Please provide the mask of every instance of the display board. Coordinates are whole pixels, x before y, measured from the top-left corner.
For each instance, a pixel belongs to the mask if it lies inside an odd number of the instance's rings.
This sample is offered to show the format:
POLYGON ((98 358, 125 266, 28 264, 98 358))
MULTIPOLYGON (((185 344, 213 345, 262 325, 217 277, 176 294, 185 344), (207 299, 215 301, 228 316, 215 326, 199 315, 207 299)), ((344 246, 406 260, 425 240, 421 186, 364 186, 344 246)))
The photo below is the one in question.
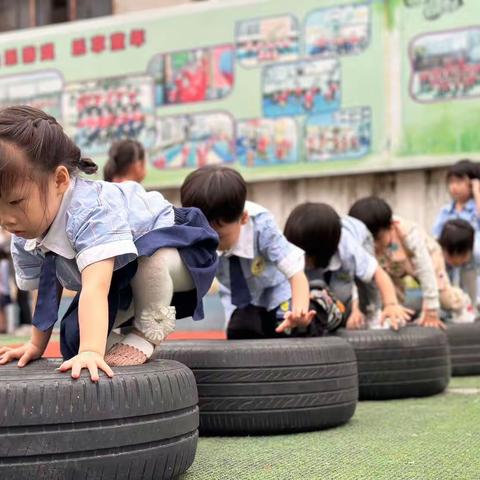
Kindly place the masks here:
POLYGON ((27 103, 43 108, 57 117, 86 154, 102 165, 113 140, 128 137, 140 140, 148 151, 149 167, 146 186, 178 185, 191 169, 208 164, 228 164, 240 169, 249 179, 312 176, 417 167, 455 159, 457 154, 480 153, 480 139, 473 134, 474 122, 480 115, 477 96, 480 91, 480 26, 471 22, 480 19, 480 3, 476 0, 398 0, 380 1, 304 0, 295 3, 288 0, 219 0, 205 3, 103 18, 0 35, 0 106, 27 103))

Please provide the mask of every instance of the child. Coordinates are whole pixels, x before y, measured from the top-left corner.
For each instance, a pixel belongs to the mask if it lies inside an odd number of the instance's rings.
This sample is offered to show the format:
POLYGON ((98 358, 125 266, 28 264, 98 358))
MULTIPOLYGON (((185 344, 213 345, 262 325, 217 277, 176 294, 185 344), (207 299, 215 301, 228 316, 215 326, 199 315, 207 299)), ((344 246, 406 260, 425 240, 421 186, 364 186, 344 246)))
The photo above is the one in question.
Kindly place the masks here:
POLYGON ((0 348, 0 365, 19 358, 18 366, 22 367, 43 354, 57 318, 58 304, 62 288, 79 291, 61 323, 61 350, 65 360, 59 370, 72 370, 72 378, 78 378, 82 368, 88 368, 93 381, 98 380, 98 367, 112 376, 110 366, 142 364, 151 356, 154 346, 160 343, 174 328, 175 310, 172 304, 184 307, 181 317, 193 314, 195 320, 203 316, 202 299, 214 277, 217 263, 216 250, 219 239, 199 210, 193 209, 176 209, 157 192, 147 192, 135 181, 118 184, 83 180, 77 173, 94 174, 98 167, 89 159, 82 158, 79 149, 65 134, 54 118, 37 109, 20 105, 0 111, 0 221, 12 235, 12 249, 16 278, 19 288, 28 290, 39 289, 31 340, 20 348, 0 348), (111 330, 132 316, 135 309, 134 330, 124 338, 107 337, 111 330), (176 304, 173 292, 177 292, 183 302, 176 304))
MULTIPOLYGON (((438 240, 445 224, 449 220, 459 218, 467 221, 477 233, 480 227, 478 214, 480 202, 480 169, 478 165, 468 160, 461 160, 450 167, 447 172, 447 181, 449 193, 452 198, 452 202, 443 207, 438 216, 433 228, 433 235, 438 240)), ((478 287, 477 270, 476 266, 480 261, 480 236, 479 239, 475 238, 474 249, 474 256, 470 262, 460 267, 458 273, 462 280, 462 288, 469 293, 472 303, 477 304, 478 287)))
MULTIPOLYGON (((453 276, 455 269, 467 265, 471 262, 473 254, 475 232, 472 226, 467 221, 460 219, 454 219, 446 222, 440 235, 439 242, 443 254, 441 267, 445 273, 442 276, 444 286, 442 290, 442 283, 439 279, 439 284, 441 303, 449 305, 451 310, 456 313, 452 317, 452 322, 461 322, 474 321, 475 317, 475 310, 471 305, 469 297, 459 288, 454 287, 448 288, 450 285, 450 280, 449 276, 453 276), (445 270, 445 263, 450 274, 448 275, 445 270)), ((460 279, 457 278, 453 281, 458 284, 460 279)))
POLYGON ((389 277, 362 245, 367 235, 366 228, 357 220, 347 217, 341 219, 331 206, 321 203, 305 203, 296 207, 289 216, 285 228, 285 235, 289 241, 306 251, 306 269, 309 280, 321 280, 346 307, 347 328, 360 328, 365 324, 355 296, 355 279, 368 284, 374 281, 380 291, 384 307, 381 317, 381 324, 388 318, 393 328, 397 329, 399 325, 409 319, 411 312, 398 304, 394 287, 389 277))
POLYGON ((135 140, 126 139, 113 143, 109 151, 109 158, 104 167, 104 180, 110 182, 121 182, 129 180, 141 183, 146 175, 146 165, 145 150, 141 143, 135 140))
POLYGON ((309 326, 316 312, 309 309, 309 287, 304 272, 304 252, 288 242, 279 230, 272 216, 266 209, 255 203, 246 201, 246 182, 236 170, 222 166, 205 166, 188 175, 181 188, 181 201, 183 206, 200 208, 218 235, 220 255, 217 277, 221 285, 220 292, 228 323, 227 339, 270 338, 289 332, 292 328, 309 326))
POLYGON ((422 293, 422 311, 419 321, 419 325, 441 328, 445 328, 440 319, 440 306, 443 310, 458 312, 468 308, 470 303, 464 297, 462 293, 453 288, 448 280, 441 248, 437 242, 420 229, 418 225, 394 215, 389 205, 382 199, 373 196, 361 199, 354 203, 350 210, 349 215, 358 219, 364 223, 372 234, 375 242, 375 253, 380 263, 393 280, 399 298, 404 302, 408 279, 414 279, 419 283, 422 293), (452 302, 452 297, 462 297, 462 305, 452 302))

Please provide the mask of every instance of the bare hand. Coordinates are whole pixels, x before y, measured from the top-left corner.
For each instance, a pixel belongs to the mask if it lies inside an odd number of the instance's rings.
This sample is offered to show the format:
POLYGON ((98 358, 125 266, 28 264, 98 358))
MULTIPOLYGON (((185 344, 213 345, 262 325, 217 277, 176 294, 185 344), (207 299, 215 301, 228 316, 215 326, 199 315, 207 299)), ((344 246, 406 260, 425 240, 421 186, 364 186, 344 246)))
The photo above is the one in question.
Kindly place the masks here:
POLYGON ((480 180, 476 178, 475 178, 471 180, 472 194, 475 198, 479 198, 480 196, 480 180))
POLYGON ((21 346, 16 348, 6 347, 2 347, 0 350, 0 365, 6 364, 15 359, 19 359, 18 363, 18 367, 23 367, 27 365, 30 361, 35 360, 41 357, 44 351, 37 346, 29 342, 21 346))
POLYGON ((302 309, 294 309, 293 311, 289 311, 285 313, 284 319, 282 323, 274 330, 278 333, 282 333, 286 331, 284 330, 291 329, 297 327, 304 327, 308 326, 316 315, 316 311, 314 310, 307 311, 302 309))
POLYGON ((428 309, 423 311, 422 315, 418 322, 418 325, 426 327, 441 328, 439 329, 446 330, 446 325, 440 320, 437 309, 431 310, 428 309))
POLYGON ((381 314, 381 325, 383 325, 388 318, 391 328, 394 330, 398 330, 400 326, 411 319, 415 312, 398 304, 392 304, 385 306, 381 314))
POLYGON ((105 361, 102 355, 96 352, 91 352, 87 351, 85 352, 81 352, 74 357, 62 363, 62 365, 57 369, 61 372, 65 372, 71 369, 71 374, 72 378, 76 379, 80 377, 81 371, 83 368, 87 368, 90 373, 91 379, 94 383, 99 380, 98 368, 105 372, 109 377, 113 377, 114 373, 105 361))
POLYGON ((354 309, 351 313, 347 320, 346 324, 346 328, 351 330, 360 329, 365 326, 365 317, 362 312, 358 309, 354 309))

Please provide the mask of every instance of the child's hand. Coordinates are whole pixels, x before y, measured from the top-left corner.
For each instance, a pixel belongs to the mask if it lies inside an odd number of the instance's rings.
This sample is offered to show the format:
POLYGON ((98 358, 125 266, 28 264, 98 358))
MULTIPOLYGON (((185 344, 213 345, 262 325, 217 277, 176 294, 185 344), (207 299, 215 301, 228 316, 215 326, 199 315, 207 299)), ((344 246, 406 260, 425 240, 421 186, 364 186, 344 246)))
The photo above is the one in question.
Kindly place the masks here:
POLYGON ((480 196, 480 180, 476 178, 475 178, 471 180, 472 194, 475 198, 479 198, 480 196))
POLYGON ((415 312, 398 304, 390 304, 385 306, 381 314, 381 325, 383 325, 388 318, 391 328, 394 330, 398 330, 400 326, 410 319, 415 312))
POLYGON ((15 359, 19 359, 18 364, 19 367, 23 367, 27 365, 30 361, 35 360, 41 357, 44 351, 44 350, 37 346, 31 342, 29 342, 17 348, 4 347, 0 349, 0 365, 3 365, 15 359))
POLYGON ((82 369, 86 368, 90 371, 91 380, 95 382, 99 380, 98 368, 104 371, 109 377, 113 377, 114 373, 105 361, 102 355, 96 352, 84 351, 86 352, 81 352, 74 357, 62 363, 62 365, 57 369, 61 372, 71 370, 71 376, 75 379, 79 378, 82 369))
POLYGON ((428 327, 439 328, 445 331, 446 327, 445 324, 440 320, 437 309, 425 309, 422 313, 422 315, 418 322, 418 325, 428 327))
POLYGON ((365 317, 361 311, 361 310, 357 308, 358 309, 353 309, 346 323, 346 328, 354 330, 355 329, 361 329, 365 324, 365 317))
POLYGON ((316 315, 316 311, 314 310, 307 311, 302 309, 293 309, 293 311, 289 311, 285 313, 284 319, 282 323, 274 330, 278 333, 282 333, 289 329, 297 327, 304 327, 308 326, 316 315))

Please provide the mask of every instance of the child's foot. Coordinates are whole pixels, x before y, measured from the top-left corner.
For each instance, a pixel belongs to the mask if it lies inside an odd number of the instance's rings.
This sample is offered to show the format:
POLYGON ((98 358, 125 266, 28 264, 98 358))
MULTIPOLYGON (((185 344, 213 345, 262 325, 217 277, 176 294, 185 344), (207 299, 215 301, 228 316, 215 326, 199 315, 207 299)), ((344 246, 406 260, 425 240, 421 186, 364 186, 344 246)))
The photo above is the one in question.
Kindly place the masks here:
POLYGON ((130 333, 123 339, 112 347, 107 353, 105 357, 105 361, 108 365, 113 367, 122 366, 140 365, 146 362, 150 358, 153 353, 154 347, 150 342, 136 334, 130 333))

